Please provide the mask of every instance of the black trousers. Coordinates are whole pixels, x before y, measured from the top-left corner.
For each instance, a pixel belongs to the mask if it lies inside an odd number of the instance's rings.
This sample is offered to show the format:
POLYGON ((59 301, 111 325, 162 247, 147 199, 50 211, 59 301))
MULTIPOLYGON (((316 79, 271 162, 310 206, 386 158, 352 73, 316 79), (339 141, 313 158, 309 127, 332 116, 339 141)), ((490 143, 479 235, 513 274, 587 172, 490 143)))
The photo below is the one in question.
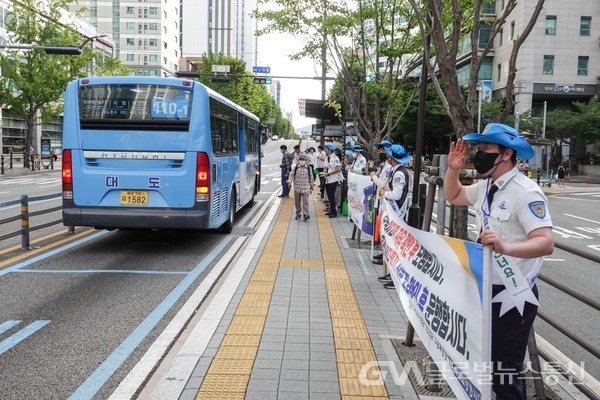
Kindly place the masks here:
MULTIPOLYGON (((524 377, 522 372, 529 334, 537 313, 538 307, 529 303, 525 303, 524 311, 522 317, 515 307, 500 317, 499 314, 501 303, 492 303, 492 351, 491 360, 493 364, 493 387, 497 400, 527 400, 524 377)), ((494 285, 492 292, 494 296, 503 290, 504 286, 494 285)), ((537 285, 531 288, 537 299, 538 295, 537 285)))
POLYGON ((324 169, 325 168, 316 168, 316 172, 317 170, 319 173, 319 177, 320 195, 321 199, 325 198, 324 197, 325 189, 325 177, 323 177, 322 173, 324 169))
POLYGON ((334 183, 329 183, 325 185, 326 190, 329 203, 329 209, 330 215, 337 215, 337 206, 335 198, 335 195, 338 184, 338 182, 332 182, 334 183))

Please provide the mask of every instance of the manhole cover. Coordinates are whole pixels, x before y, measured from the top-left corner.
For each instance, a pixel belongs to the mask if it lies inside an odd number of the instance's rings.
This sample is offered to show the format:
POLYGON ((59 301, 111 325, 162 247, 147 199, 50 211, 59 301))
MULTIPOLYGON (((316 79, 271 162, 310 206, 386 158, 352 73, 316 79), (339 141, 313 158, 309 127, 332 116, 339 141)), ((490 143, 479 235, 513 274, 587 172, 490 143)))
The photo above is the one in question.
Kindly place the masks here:
MULTIPOLYGON (((446 398, 451 398, 455 397, 452 391, 443 378, 436 376, 435 373, 430 375, 432 380, 438 384, 439 391, 434 391, 430 390, 427 372, 428 364, 428 353, 422 346, 420 342, 416 343, 416 346, 411 348, 404 346, 402 340, 392 339, 392 343, 403 366, 411 363, 412 367, 408 369, 408 377, 416 393, 420 396, 428 396, 446 398), (420 373, 420 377, 414 372, 415 368, 420 373)), ((539 399, 536 395, 533 377, 528 368, 525 375, 528 399, 539 399)), ((554 392, 550 387, 544 384, 546 400, 559 400, 562 398, 554 392)), ((497 398, 492 390, 492 399, 497 398)))

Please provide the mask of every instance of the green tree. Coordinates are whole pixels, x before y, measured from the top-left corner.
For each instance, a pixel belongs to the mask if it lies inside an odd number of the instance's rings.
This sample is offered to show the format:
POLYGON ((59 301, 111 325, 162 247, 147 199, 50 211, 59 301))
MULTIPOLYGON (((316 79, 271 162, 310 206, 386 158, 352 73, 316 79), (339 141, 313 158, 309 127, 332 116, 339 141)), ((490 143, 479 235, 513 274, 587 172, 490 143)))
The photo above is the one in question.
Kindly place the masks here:
POLYGON ((342 116, 342 107, 346 107, 346 114, 360 130, 356 131, 359 143, 371 149, 373 143, 384 138, 390 138, 399 125, 401 113, 395 113, 400 88, 417 65, 420 42, 419 32, 415 31, 416 23, 409 6, 405 1, 374 0, 360 0, 353 9, 347 2, 340 0, 326 0, 310 2, 299 0, 259 0, 259 11, 255 12, 255 17, 265 25, 258 33, 285 32, 301 38, 305 44, 302 50, 289 56, 293 60, 308 57, 320 63, 325 70, 337 74, 336 88, 330 93, 328 105, 335 109, 341 120, 342 116), (269 5, 262 11, 260 4, 269 5))
POLYGON ((96 76, 125 76, 133 74, 133 70, 123 64, 118 58, 114 57, 105 57, 101 55, 94 51, 93 57, 95 58, 93 69, 93 74, 96 76))
MULTIPOLYGON (((33 134, 35 126, 52 120, 59 116, 62 111, 62 104, 59 100, 68 83, 75 78, 82 76, 85 67, 91 60, 91 49, 79 56, 61 55, 48 55, 41 49, 16 50, 6 49, 0 55, 0 67, 2 71, 0 78, 0 100, 5 107, 11 109, 12 115, 18 115, 24 119, 26 126, 25 152, 29 152, 32 147, 33 134)), ((27 0, 20 2, 14 2, 12 10, 6 13, 5 26, 11 42, 27 45, 48 46, 77 46, 81 37, 74 26, 66 26, 58 22, 62 13, 68 4, 68 0, 50 0, 43 10, 39 9, 40 1, 27 0)))
POLYGON ((264 85, 255 84, 253 81, 253 75, 246 70, 246 65, 243 60, 221 54, 208 53, 210 54, 204 54, 198 68, 200 74, 199 81, 224 96, 258 116, 261 122, 265 124, 269 119, 274 118, 276 123, 273 126, 273 130, 283 135, 290 134, 293 130, 288 120, 283 118, 281 110, 264 85), (213 75, 212 70, 212 65, 230 65, 230 71, 227 75, 232 79, 228 82, 212 82, 213 75))

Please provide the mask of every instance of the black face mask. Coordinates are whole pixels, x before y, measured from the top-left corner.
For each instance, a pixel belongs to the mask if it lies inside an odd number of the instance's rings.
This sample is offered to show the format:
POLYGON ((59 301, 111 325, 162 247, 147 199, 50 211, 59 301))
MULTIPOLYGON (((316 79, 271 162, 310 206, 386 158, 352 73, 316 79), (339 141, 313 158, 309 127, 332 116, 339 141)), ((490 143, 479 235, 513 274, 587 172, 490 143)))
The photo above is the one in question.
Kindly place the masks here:
POLYGON ((387 158, 387 154, 385 153, 378 153, 379 159, 381 162, 385 162, 387 158))
POLYGON ((496 158, 501 154, 499 153, 487 153, 479 149, 475 155, 474 160, 474 166, 477 172, 482 175, 486 173, 491 170, 495 166, 496 166, 495 162, 496 158))

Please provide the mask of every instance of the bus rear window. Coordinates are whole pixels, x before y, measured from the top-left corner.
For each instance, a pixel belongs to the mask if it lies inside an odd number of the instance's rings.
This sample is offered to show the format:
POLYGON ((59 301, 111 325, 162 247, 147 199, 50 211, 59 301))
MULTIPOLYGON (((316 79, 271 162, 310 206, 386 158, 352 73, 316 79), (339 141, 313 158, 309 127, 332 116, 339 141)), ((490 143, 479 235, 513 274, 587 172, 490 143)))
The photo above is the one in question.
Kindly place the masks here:
POLYGON ((178 127, 188 126, 190 117, 192 97, 192 88, 156 85, 114 84, 107 85, 84 85, 79 88, 79 97, 80 119, 82 128, 96 129, 106 129, 123 127, 144 129, 178 127))

